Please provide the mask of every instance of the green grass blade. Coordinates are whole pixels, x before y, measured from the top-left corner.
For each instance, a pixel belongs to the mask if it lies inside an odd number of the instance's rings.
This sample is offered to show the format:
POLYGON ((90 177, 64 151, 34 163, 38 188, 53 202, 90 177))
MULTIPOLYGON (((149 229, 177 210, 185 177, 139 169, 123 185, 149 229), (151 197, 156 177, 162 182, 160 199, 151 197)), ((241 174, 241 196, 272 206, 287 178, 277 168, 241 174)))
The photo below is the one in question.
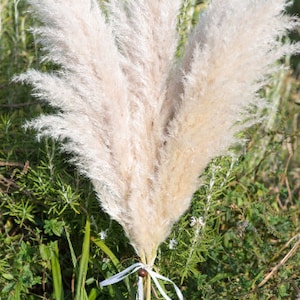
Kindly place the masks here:
POLYGON ((98 295, 98 291, 94 288, 90 291, 88 298, 88 300, 96 300, 96 299, 98 295))
MULTIPOLYGON (((110 259, 115 267, 118 273, 122 271, 120 262, 118 259, 110 249, 104 242, 104 241, 98 238, 92 237, 91 238, 92 242, 96 244, 110 259)), ((130 286, 129 279, 125 277, 124 282, 129 293, 131 296, 133 300, 134 296, 135 298, 134 293, 130 286)), ((115 289, 114 290, 115 292, 115 289)))
POLYGON ((98 238, 92 237, 91 238, 92 242, 96 244, 110 259, 118 272, 122 271, 121 270, 120 266, 121 266, 120 262, 118 259, 110 249, 104 242, 104 241, 98 238))
POLYGON ((86 222, 84 239, 82 247, 82 254, 79 267, 77 284, 76 289, 76 294, 75 299, 77 300, 81 300, 88 299, 85 289, 85 284, 89 258, 90 242, 90 222, 89 218, 87 218, 86 222))
POLYGON ((70 237, 70 235, 66 227, 65 226, 65 231, 69 247, 71 255, 73 267, 76 268, 77 266, 77 261, 74 249, 73 248, 70 237))
POLYGON ((58 257, 59 257, 58 251, 58 247, 57 240, 56 242, 52 244, 51 251, 51 265, 53 282, 54 290, 54 294, 55 300, 63 300, 64 298, 63 288, 62 281, 61 270, 59 261, 58 257))

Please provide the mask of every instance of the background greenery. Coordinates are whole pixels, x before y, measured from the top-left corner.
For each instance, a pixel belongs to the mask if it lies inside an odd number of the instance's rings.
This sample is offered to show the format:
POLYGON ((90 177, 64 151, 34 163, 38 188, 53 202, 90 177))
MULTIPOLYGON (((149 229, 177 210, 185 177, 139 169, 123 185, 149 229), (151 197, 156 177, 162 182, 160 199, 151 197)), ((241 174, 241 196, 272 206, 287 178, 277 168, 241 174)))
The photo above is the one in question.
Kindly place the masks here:
MULTIPOLYGON (((98 283, 135 262, 136 257, 121 228, 100 210, 90 183, 78 174, 68 162, 69 157, 59 151, 59 144, 47 139, 37 142, 33 131, 24 131, 22 127, 25 121, 51 110, 43 103, 37 102, 30 94, 30 88, 11 83, 12 76, 32 67, 45 70, 52 68, 40 62, 40 50, 28 28, 34 24, 23 1, 17 0, 1 0, 0 5, 0 299, 135 299, 137 276, 133 275, 126 281, 100 289, 98 283)), ((284 70, 274 76, 263 92, 272 105, 270 111, 261 113, 267 116, 263 124, 251 128, 240 135, 248 141, 237 158, 234 154, 214 160, 203 175, 203 184, 195 195, 191 209, 174 228, 168 240, 161 247, 156 265, 160 273, 172 279, 181 287, 186 299, 300 299, 300 157, 299 144, 300 106, 298 73, 299 67, 297 58, 291 58, 294 70, 284 70)), ((185 43, 185 35, 194 18, 191 14, 191 1, 186 1, 178 27, 182 36, 181 45, 185 43)), ((205 7, 205 2, 197 1, 196 13, 205 7)), ((296 1, 292 13, 299 11, 299 1, 296 1)), ((165 286, 174 299, 172 287, 165 286)), ((289 64, 289 58, 282 63, 289 64)))

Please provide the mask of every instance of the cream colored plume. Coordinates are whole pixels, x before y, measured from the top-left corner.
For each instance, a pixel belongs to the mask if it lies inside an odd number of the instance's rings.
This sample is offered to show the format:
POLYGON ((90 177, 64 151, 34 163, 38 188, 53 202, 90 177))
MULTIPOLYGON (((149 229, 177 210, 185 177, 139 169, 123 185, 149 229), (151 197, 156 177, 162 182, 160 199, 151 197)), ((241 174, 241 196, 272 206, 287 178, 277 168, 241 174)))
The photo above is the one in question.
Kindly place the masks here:
POLYGON ((299 46, 282 45, 279 39, 297 24, 283 13, 286 5, 286 0, 213 0, 190 35, 183 57, 176 58, 178 39, 176 27, 181 1, 177 0, 111 0, 105 9, 108 14, 103 13, 95 0, 28 0, 33 11, 44 24, 36 30, 46 51, 46 59, 60 66, 60 71, 46 74, 32 69, 18 78, 32 84, 36 95, 58 109, 56 114, 40 117, 28 123, 42 134, 62 141, 64 150, 73 153, 79 170, 91 179, 102 208, 123 227, 142 262, 152 265, 156 256, 157 247, 166 239, 172 226, 188 208, 192 197, 199 184, 198 177, 213 157, 223 154, 229 146, 236 142, 234 136, 243 126, 234 125, 243 118, 245 110, 250 104, 264 106, 264 100, 259 98, 257 93, 275 69, 275 62, 284 55, 299 51, 299 46))

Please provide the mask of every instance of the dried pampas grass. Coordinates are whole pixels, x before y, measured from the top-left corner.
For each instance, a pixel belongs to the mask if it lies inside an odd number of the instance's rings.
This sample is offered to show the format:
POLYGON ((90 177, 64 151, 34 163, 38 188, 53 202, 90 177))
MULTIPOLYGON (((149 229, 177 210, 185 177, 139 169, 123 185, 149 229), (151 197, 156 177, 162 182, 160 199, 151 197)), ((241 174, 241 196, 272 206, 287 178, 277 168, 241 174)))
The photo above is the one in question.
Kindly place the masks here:
POLYGON ((109 13, 107 18, 94 0, 28 0, 34 12, 44 25, 35 29, 46 52, 45 59, 61 66, 59 71, 47 74, 31 70, 17 78, 33 85, 35 95, 58 109, 58 114, 42 116, 27 124, 38 130, 40 136, 50 136, 63 142, 63 150, 74 153, 75 161, 80 171, 91 179, 102 208, 114 219, 122 225, 143 264, 153 265, 158 247, 167 237, 172 226, 188 208, 193 194, 199 185, 198 177, 213 157, 224 154, 229 147, 236 142, 235 134, 245 127, 245 123, 235 124, 244 118, 245 109, 251 104, 261 107, 266 104, 257 93, 276 69, 275 62, 283 56, 292 54, 299 50, 299 45, 281 44, 281 38, 296 25, 296 21, 283 13, 287 4, 285 0, 213 0, 189 36, 184 54, 177 60, 176 55, 178 40, 176 25, 181 1, 158 0, 112 1, 105 7, 109 13))

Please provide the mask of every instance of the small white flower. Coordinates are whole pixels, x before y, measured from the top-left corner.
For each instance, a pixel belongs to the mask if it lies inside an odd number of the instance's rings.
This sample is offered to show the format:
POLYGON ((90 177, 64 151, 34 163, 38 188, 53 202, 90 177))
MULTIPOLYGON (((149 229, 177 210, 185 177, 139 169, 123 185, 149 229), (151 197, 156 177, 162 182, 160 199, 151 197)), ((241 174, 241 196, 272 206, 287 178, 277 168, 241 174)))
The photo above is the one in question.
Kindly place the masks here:
POLYGON ((102 262, 108 264, 110 261, 110 259, 106 257, 105 256, 102 260, 102 262))
POLYGON ((108 234, 108 229, 104 230, 103 230, 98 233, 98 235, 99 235, 101 240, 105 240, 107 238, 108 234))
POLYGON ((206 224, 205 223, 202 217, 199 217, 197 218, 193 216, 191 217, 190 226, 192 227, 196 225, 202 227, 206 224))
POLYGON ((169 245, 168 246, 170 250, 172 250, 176 248, 178 244, 177 240, 176 239, 172 239, 169 241, 169 245))

